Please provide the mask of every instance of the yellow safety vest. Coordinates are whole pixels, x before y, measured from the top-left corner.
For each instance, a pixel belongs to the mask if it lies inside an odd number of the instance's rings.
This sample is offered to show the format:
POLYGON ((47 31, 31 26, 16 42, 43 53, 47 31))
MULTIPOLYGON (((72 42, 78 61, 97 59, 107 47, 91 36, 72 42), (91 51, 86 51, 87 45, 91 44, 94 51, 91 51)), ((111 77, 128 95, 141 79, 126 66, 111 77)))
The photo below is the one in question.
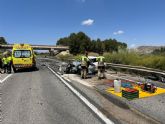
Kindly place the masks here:
POLYGON ((105 57, 101 56, 99 56, 98 58, 97 56, 97 61, 100 62, 104 62, 105 57))
POLYGON ((11 62, 12 58, 10 55, 8 58, 7 56, 7 61, 8 63, 11 62))
POLYGON ((89 61, 89 60, 86 56, 82 56, 81 59, 81 66, 87 66, 87 61, 89 61))
POLYGON ((89 59, 85 56, 82 56, 81 59, 81 61, 83 61, 87 62, 88 60, 89 59))
POLYGON ((2 60, 3 62, 3 64, 8 64, 8 62, 7 58, 4 57, 2 60))

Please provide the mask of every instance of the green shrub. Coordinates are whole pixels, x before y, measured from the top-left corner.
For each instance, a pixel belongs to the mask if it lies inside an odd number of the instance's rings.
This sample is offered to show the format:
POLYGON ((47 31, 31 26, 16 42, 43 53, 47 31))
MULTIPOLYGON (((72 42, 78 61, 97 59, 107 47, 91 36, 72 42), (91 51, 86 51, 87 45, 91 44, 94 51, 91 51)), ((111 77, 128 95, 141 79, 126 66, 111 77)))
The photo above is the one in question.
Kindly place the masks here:
MULTIPOLYGON (((107 62, 119 64, 124 64, 128 65, 141 66, 152 68, 158 69, 165 70, 165 56, 161 55, 149 54, 151 55, 141 55, 137 53, 134 51, 123 50, 119 50, 119 52, 108 53, 104 53, 105 61, 107 62)), ((74 59, 80 61, 81 59, 82 54, 81 56, 81 54, 76 56, 74 56, 69 54, 67 55, 59 55, 57 56, 60 60, 65 61, 70 59, 74 59)))
POLYGON ((158 69, 165 70, 165 56, 159 55, 141 55, 133 51, 129 51, 125 50, 126 51, 122 51, 111 53, 105 53, 104 55, 106 62, 109 62, 119 64, 133 65, 138 66, 142 66, 152 68, 158 69))
POLYGON ((74 59, 78 61, 79 61, 81 60, 81 56, 83 55, 78 55, 74 56, 74 59))

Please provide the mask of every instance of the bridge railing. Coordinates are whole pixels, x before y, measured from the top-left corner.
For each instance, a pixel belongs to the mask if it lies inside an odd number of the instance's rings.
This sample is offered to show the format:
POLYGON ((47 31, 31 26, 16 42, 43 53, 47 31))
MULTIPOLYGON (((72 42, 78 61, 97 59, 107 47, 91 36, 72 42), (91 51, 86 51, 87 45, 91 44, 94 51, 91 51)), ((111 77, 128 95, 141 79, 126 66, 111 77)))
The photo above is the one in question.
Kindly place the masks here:
MULTIPOLYGON (((59 50, 69 50, 69 47, 67 46, 60 46, 46 45, 32 45, 31 44, 32 48, 39 50, 48 50, 52 49, 59 50)), ((10 44, 4 45, 0 44, 0 48, 3 49, 12 49, 13 45, 14 44, 10 44)))

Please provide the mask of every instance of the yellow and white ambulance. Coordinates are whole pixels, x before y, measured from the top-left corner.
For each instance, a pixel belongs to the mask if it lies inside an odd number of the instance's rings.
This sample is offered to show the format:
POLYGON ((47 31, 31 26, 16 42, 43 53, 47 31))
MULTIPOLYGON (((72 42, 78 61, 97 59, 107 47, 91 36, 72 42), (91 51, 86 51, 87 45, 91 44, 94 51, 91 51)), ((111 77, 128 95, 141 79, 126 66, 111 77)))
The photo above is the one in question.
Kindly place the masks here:
POLYGON ((35 55, 32 47, 28 44, 15 44, 13 45, 12 54, 12 64, 13 70, 15 73, 18 69, 29 68, 36 68, 36 64, 35 55))

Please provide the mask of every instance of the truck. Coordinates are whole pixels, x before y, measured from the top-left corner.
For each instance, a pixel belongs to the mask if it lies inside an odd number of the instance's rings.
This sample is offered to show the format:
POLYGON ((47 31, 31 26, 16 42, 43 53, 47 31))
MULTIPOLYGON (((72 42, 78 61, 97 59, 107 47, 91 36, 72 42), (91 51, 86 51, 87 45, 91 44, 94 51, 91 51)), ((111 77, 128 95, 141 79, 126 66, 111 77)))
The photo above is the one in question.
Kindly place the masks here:
POLYGON ((36 58, 32 47, 30 46, 32 45, 26 44, 15 44, 13 45, 12 54, 12 63, 13 71, 16 72, 18 71, 16 70, 28 68, 33 69, 37 68, 36 67, 36 61, 35 57, 36 58))

